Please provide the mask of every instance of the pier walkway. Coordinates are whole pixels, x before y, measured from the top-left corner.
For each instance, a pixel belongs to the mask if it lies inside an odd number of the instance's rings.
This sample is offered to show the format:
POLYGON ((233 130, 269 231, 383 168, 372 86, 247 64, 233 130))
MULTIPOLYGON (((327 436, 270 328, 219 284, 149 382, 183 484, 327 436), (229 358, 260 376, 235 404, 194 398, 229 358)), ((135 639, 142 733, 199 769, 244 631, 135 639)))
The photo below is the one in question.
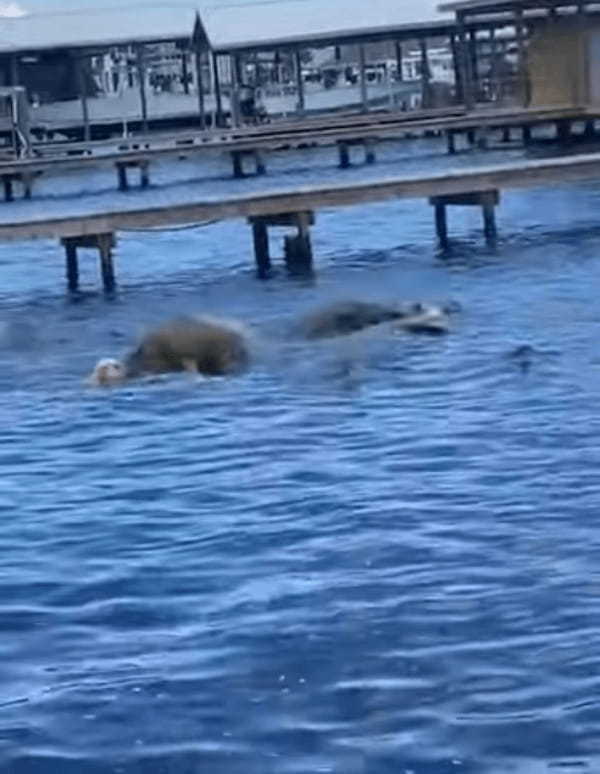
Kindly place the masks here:
POLYGON ((492 243, 496 235, 494 213, 501 191, 505 189, 558 185, 571 182, 600 179, 600 152, 537 160, 520 160, 492 165, 441 171, 432 174, 397 175, 376 179, 355 175, 353 181, 302 186, 285 184, 285 179, 253 191, 208 194, 197 187, 187 189, 184 200, 161 200, 161 189, 144 191, 134 196, 122 196, 117 206, 109 208, 91 204, 75 197, 60 199, 60 215, 33 202, 21 202, 7 206, 10 219, 0 219, 0 240, 60 239, 66 251, 68 285, 71 290, 78 289, 77 251, 79 247, 99 249, 105 290, 113 290, 115 282, 111 251, 115 243, 115 234, 124 229, 148 229, 245 217, 252 227, 255 254, 259 276, 267 277, 271 266, 269 251, 268 228, 274 226, 297 228, 297 234, 285 238, 285 261, 292 271, 309 271, 312 267, 310 228, 319 209, 341 207, 406 198, 427 198, 434 208, 437 233, 443 246, 447 241, 446 208, 453 205, 482 207, 485 238, 492 243))
POLYGON ((267 156, 270 152, 317 146, 332 146, 337 148, 340 168, 348 167, 352 164, 351 147, 359 146, 361 160, 370 165, 376 161, 377 143, 397 137, 425 134, 446 134, 448 142, 448 152, 456 151, 456 137, 463 134, 472 145, 478 135, 484 144, 490 132, 501 130, 505 140, 510 139, 510 129, 518 129, 525 143, 530 139, 532 127, 547 124, 556 124, 556 135, 567 137, 572 123, 586 120, 593 130, 593 122, 600 114, 583 111, 579 108, 563 107, 525 109, 483 109, 466 114, 460 107, 422 112, 417 116, 406 113, 378 113, 319 118, 233 130, 206 132, 191 132, 152 136, 148 135, 121 141, 80 143, 63 145, 55 144, 37 152, 48 156, 0 163, 0 176, 4 189, 4 197, 8 202, 13 198, 15 183, 20 187, 25 198, 32 197, 34 182, 42 175, 61 174, 68 170, 87 171, 91 166, 106 164, 115 166, 117 188, 125 191, 131 184, 127 173, 134 168, 139 174, 139 186, 146 189, 151 179, 151 164, 156 160, 183 153, 192 156, 218 152, 230 154, 233 177, 242 177, 249 173, 261 175, 267 171, 267 156))

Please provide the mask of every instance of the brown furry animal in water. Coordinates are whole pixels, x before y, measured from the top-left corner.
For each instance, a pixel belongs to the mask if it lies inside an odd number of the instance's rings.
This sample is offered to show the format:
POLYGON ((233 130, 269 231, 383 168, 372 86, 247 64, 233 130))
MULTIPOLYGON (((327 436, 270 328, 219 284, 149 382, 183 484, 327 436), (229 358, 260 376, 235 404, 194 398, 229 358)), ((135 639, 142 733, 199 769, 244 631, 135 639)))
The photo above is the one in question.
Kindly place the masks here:
POLYGON ((181 318, 167 323, 145 336, 136 350, 129 354, 122 363, 118 360, 104 359, 98 362, 89 380, 93 384, 100 386, 116 384, 128 379, 146 375, 185 371, 210 376, 226 375, 241 371, 247 366, 249 358, 248 346, 243 329, 235 324, 210 318, 181 318))
POLYGON ((436 306, 426 306, 419 303, 406 306, 387 305, 375 302, 359 301, 350 300, 334 303, 307 316, 301 323, 300 328, 302 335, 309 339, 320 339, 349 334, 387 322, 391 323, 394 330, 405 330, 410 332, 443 333, 448 330, 448 320, 445 310, 436 306))

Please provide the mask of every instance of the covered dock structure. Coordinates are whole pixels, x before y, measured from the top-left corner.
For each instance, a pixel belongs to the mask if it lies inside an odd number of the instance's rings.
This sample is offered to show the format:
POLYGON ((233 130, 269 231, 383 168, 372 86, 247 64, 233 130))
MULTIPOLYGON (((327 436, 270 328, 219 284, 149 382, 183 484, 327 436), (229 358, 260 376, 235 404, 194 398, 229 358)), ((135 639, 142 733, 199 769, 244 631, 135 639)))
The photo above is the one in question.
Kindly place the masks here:
POLYGON ((200 106, 190 87, 197 91, 198 71, 207 80, 193 36, 197 27, 197 10, 193 7, 150 6, 141 13, 139 8, 118 8, 36 13, 2 20, 2 34, 0 38, 0 87, 24 86, 27 90, 30 107, 29 123, 34 136, 61 134, 71 139, 88 140, 120 132, 126 134, 130 129, 147 130, 151 121, 162 119, 165 126, 181 112, 198 116, 200 106), (168 64, 171 82, 177 81, 180 93, 177 108, 172 109, 152 85, 160 74, 160 59, 168 64))
POLYGON ((322 70, 337 71, 324 88, 332 97, 337 91, 339 105, 365 112, 374 107, 407 108, 407 102, 403 97, 417 90, 419 94, 418 104, 426 110, 435 104, 434 79, 428 42, 441 41, 448 46, 449 58, 446 80, 450 102, 454 102, 455 68, 450 51, 455 53, 455 23, 451 14, 437 11, 434 0, 428 0, 416 6, 391 0, 346 0, 341 8, 338 4, 319 0, 273 0, 260 2, 203 7, 200 11, 200 33, 213 58, 216 81, 215 91, 218 114, 222 121, 222 93, 224 86, 232 97, 232 119, 235 125, 241 123, 244 117, 243 104, 248 88, 260 87, 262 62, 268 57, 280 70, 276 77, 286 81, 288 92, 294 95, 293 112, 300 117, 318 109, 320 101, 304 76, 311 63, 311 53, 331 51, 331 59, 322 70), (403 46, 411 40, 419 49, 419 80, 410 82, 403 81, 403 46), (380 63, 369 59, 387 43, 387 57, 384 87, 370 81, 369 77, 380 63), (340 86, 337 77, 341 70, 344 83, 340 86))
POLYGON ((473 56, 464 58, 460 63, 462 78, 466 85, 466 108, 472 107, 481 88, 482 71, 478 61, 478 53, 485 49, 492 52, 489 76, 496 91, 502 91, 501 74, 497 68, 497 59, 494 55, 499 39, 508 34, 514 40, 510 59, 517 87, 513 93, 521 107, 534 109, 563 107, 568 110, 579 109, 583 118, 588 114, 594 117, 600 108, 600 4, 585 0, 459 0, 440 5, 440 11, 455 13, 458 37, 466 35, 466 30, 475 31, 479 45, 473 56))

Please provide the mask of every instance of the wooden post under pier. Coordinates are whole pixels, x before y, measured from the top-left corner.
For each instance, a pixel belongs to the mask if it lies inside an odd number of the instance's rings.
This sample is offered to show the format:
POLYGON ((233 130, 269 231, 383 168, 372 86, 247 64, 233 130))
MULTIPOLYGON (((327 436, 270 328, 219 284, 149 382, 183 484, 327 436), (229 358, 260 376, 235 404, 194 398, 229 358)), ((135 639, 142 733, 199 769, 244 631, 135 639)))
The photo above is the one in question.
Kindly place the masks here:
POLYGON ((65 247, 67 284, 69 292, 74 292, 78 290, 79 285, 78 248, 88 248, 97 249, 99 253, 101 273, 105 293, 113 293, 116 285, 112 255, 112 251, 115 245, 115 238, 113 233, 107 233, 93 234, 62 238, 61 243, 65 247))
POLYGON ((149 165, 150 163, 148 159, 138 159, 140 160, 117 161, 115 165, 117 169, 118 183, 118 191, 129 191, 129 183, 127 173, 127 168, 138 168, 140 171, 140 186, 143 190, 149 186, 149 165))
POLYGON ((436 234, 441 248, 446 250, 449 245, 446 210, 446 206, 480 206, 482 211, 485 241, 488 246, 496 245, 497 231, 495 217, 495 207, 499 204, 500 198, 498 190, 492 190, 430 197, 429 202, 435 209, 436 234))
POLYGON ((291 226, 297 228, 297 235, 286 235, 284 239, 284 256, 286 267, 291 274, 298 275, 306 275, 312 272, 313 260, 310 236, 310 227, 314 222, 314 215, 312 211, 295 212, 252 217, 248 219, 253 231, 253 239, 258 277, 262 279, 267 278, 271 271, 271 262, 269 250, 268 227, 280 227, 291 226))

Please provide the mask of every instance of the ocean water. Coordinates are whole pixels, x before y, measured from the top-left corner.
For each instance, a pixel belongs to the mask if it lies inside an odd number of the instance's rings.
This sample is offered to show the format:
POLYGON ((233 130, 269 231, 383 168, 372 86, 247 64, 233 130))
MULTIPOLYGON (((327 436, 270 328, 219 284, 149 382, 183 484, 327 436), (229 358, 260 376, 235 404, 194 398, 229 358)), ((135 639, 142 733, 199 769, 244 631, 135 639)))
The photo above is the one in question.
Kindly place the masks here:
MULTIPOLYGON (((497 249, 483 246, 478 211, 451 211, 452 251, 440 256, 433 241, 432 215, 426 203, 409 201, 319 213, 314 231, 316 273, 313 279, 292 280, 281 270, 266 284, 253 277, 248 227, 240 221, 171 232, 122 234, 116 254, 119 292, 113 300, 102 298, 93 254, 82 261, 82 294, 75 300, 64 296, 61 252, 50 241, 0 247, 0 774, 317 774, 579 774, 600 769, 600 341, 600 185, 588 184, 503 195, 497 249), (244 321, 252 341, 253 366, 239 377, 203 381, 181 375, 104 391, 87 388, 82 381, 99 356, 121 355, 152 325, 180 313, 205 311, 244 321), (300 342, 289 334, 302 314, 340 297, 459 302, 447 337, 396 336, 386 329, 327 342, 300 342)), ((273 242, 274 264, 280 268, 280 236, 273 242)))

